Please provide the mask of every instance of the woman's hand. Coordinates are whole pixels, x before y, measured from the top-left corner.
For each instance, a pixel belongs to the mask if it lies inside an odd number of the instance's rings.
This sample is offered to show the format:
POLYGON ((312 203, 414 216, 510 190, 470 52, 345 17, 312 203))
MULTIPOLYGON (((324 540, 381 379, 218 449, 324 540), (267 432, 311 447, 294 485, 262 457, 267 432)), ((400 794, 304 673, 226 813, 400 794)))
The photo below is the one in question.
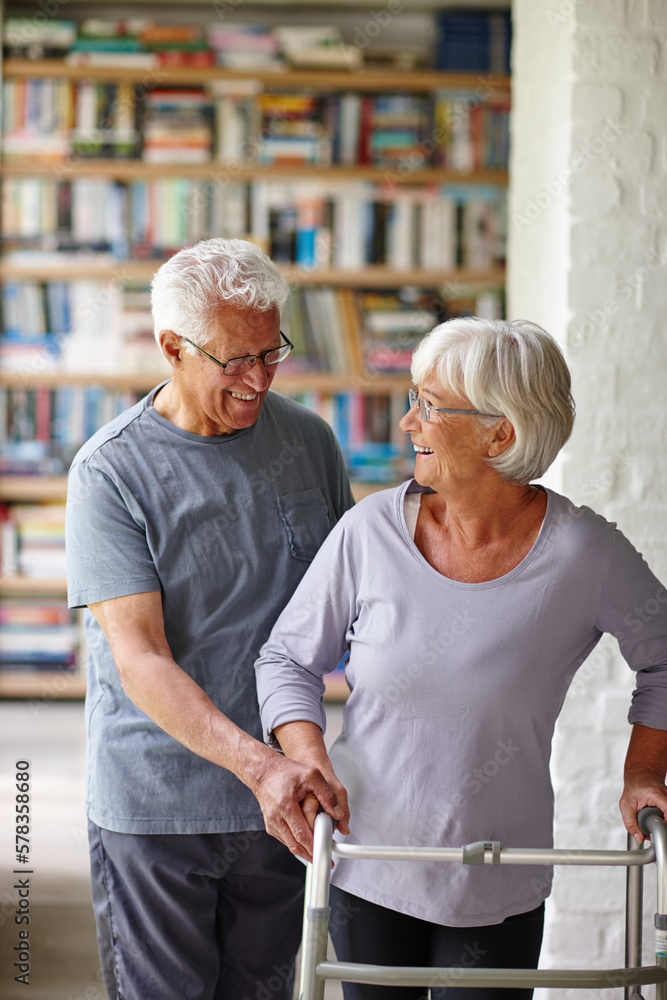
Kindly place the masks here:
POLYGON ((619 804, 620 810, 626 828, 641 845, 645 838, 637 823, 637 813, 646 806, 658 807, 667 818, 667 788, 665 784, 665 776, 667 769, 667 732, 634 724, 625 765, 624 788, 619 804))
MULTIPOLYGON (((349 834, 349 808, 346 790, 336 775, 328 756, 320 727, 311 722, 296 721, 276 727, 274 734, 286 756, 296 761, 316 767, 321 774, 334 795, 341 814, 336 816, 328 810, 337 824, 337 829, 344 835, 349 834)), ((302 814, 311 831, 321 804, 316 795, 308 794, 301 801, 302 814)))
MULTIPOLYGON (((327 783, 334 793, 343 814, 341 818, 335 821, 335 828, 343 835, 349 835, 349 809, 346 789, 338 780, 334 772, 330 770, 326 777, 327 783)), ((311 830, 313 829, 315 818, 321 808, 318 799, 310 792, 301 803, 303 815, 311 830)))
POLYGON ((320 805, 318 800, 313 794, 309 792, 301 803, 302 812, 310 830, 314 829, 315 818, 320 810, 320 805))
POLYGON ((662 811, 667 819, 667 790, 664 781, 659 774, 649 770, 633 772, 631 776, 625 780, 624 790, 619 803, 621 814, 626 828, 641 845, 645 838, 637 823, 637 813, 646 806, 654 806, 662 811))
POLYGON ((286 845, 291 852, 304 860, 311 861, 313 844, 312 829, 315 814, 321 806, 336 822, 345 821, 345 813, 338 803, 336 794, 318 768, 289 759, 272 751, 257 770, 253 791, 257 798, 263 813, 267 832, 286 845), (308 812, 303 808, 306 801, 308 812), (309 817, 314 808, 311 822, 309 817))

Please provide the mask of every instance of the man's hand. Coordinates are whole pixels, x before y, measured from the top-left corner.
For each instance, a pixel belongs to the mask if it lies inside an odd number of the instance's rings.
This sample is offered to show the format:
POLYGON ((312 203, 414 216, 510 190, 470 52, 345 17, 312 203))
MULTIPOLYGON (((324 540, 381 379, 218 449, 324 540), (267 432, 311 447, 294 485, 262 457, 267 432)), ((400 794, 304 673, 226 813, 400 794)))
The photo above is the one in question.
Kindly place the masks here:
POLYGON ((273 752, 267 756, 256 778, 256 786, 252 789, 257 798, 263 813, 267 832, 285 844, 292 853, 308 861, 312 861, 313 840, 310 819, 314 822, 315 805, 313 799, 336 821, 346 825, 346 815, 334 792, 318 769, 273 752))
POLYGON ((624 790, 619 803, 621 814, 626 828, 641 845, 645 838, 637 823, 637 813, 646 806, 658 807, 667 818, 667 788, 665 784, 665 776, 667 765, 667 732, 634 724, 626 760, 624 779, 624 790))

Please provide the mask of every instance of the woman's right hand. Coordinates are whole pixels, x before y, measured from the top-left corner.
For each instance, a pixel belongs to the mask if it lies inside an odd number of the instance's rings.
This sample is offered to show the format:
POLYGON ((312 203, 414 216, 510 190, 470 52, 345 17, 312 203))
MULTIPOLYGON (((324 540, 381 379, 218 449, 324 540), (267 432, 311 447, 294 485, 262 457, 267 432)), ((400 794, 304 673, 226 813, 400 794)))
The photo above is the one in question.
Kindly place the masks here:
MULTIPOLYGON (((275 727, 274 735, 285 755, 290 758, 317 768, 336 797, 338 805, 343 813, 343 818, 337 819, 337 829, 344 835, 349 834, 349 809, 347 791, 336 775, 326 750, 321 729, 314 723, 303 721, 295 721, 275 727)), ((301 802, 301 809, 311 830, 320 805, 316 797, 309 792, 301 802)))
MULTIPOLYGON (((348 823, 349 819, 349 810, 347 794, 346 790, 337 778, 332 769, 327 771, 320 762, 319 768, 328 784, 336 796, 338 805, 344 813, 344 817, 334 822, 334 826, 342 835, 348 835, 350 831, 348 823)), ((315 795, 309 792, 301 803, 302 813, 312 831, 315 818, 321 808, 320 804, 315 795)))

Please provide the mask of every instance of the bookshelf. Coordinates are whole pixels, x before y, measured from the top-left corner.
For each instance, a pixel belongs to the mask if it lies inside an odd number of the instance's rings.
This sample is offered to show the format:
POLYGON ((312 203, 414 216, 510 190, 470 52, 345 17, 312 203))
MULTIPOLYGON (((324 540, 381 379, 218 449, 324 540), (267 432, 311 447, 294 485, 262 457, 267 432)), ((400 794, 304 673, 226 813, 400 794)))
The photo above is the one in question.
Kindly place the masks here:
MULTIPOLYGON (((295 291, 294 317, 332 314, 324 339, 337 350, 322 349, 316 368, 286 370, 277 376, 273 387, 319 410, 338 432, 354 416, 357 438, 349 443, 350 468, 372 477, 378 471, 373 459, 354 465, 367 440, 382 445, 372 434, 388 435, 387 446, 398 447, 385 426, 396 421, 409 384, 406 362, 418 329, 395 329, 371 313, 404 309, 406 314, 431 313, 432 323, 480 304, 501 309, 504 280, 503 217, 507 167, 490 136, 506 126, 510 84, 506 75, 362 67, 355 71, 326 69, 236 70, 216 65, 136 67, 70 64, 64 59, 4 58, 2 73, 10 107, 1 163, 3 176, 1 282, 5 334, 0 340, 0 393, 4 442, 29 446, 31 433, 44 444, 42 457, 28 474, 20 461, 3 465, 0 502, 6 514, 32 504, 44 509, 65 501, 67 462, 100 415, 142 396, 168 374, 151 357, 146 335, 131 364, 115 364, 114 336, 122 347, 134 336, 107 325, 105 355, 89 368, 71 362, 77 335, 89 350, 95 334, 61 322, 62 330, 49 329, 56 296, 66 314, 84 296, 115 303, 103 313, 123 318, 123 295, 143 293, 160 262, 185 243, 216 234, 255 240, 274 256, 295 291), (202 93, 210 104, 211 146, 199 162, 152 162, 136 150, 130 155, 94 155, 74 142, 75 108, 81 94, 101 93, 106 87, 131 95, 140 133, 147 137, 146 98, 166 90, 202 93), (109 235, 77 231, 67 199, 95 181, 91 203, 80 202, 82 216, 94 214, 102 198, 124 217, 137 204, 148 216, 154 191, 173 203, 175 216, 184 216, 188 197, 207 206, 188 229, 154 239, 132 231, 131 223, 109 235), (258 110, 268 94, 275 105, 295 95, 318 108, 329 152, 295 159, 272 153, 273 121, 258 110), (389 116, 390 126, 401 119, 391 102, 401 98, 407 133, 420 116, 433 114, 418 140, 426 154, 415 158, 409 144, 402 155, 372 148, 383 127, 372 125, 364 140, 360 125, 351 162, 341 151, 340 114, 389 116), (30 86, 31 100, 44 101, 41 90, 57 87, 69 110, 69 135, 58 135, 58 152, 47 142, 22 150, 20 128, 30 86), (285 241, 284 220, 300 216, 302 187, 317 204, 321 254, 299 259, 299 222, 285 241), (56 449, 33 411, 65 405, 89 416, 56 449), (458 100, 458 116, 476 115, 463 148, 454 149, 456 138, 428 145, 444 107, 458 100), (231 151, 219 142, 220 122, 228 112, 249 128, 243 146, 231 151), (434 247, 427 220, 434 206, 443 206, 448 238, 434 247), (31 321, 7 334, 12 293, 31 321), (369 231, 343 241, 340 235, 356 225, 359 216, 369 231), (235 231, 218 230, 230 206, 230 197, 235 231), (463 95, 475 95, 465 110, 463 95)), ((83 696, 85 683, 79 671, 0 671, 0 697, 57 698, 83 696)), ((2 572, 0 599, 8 602, 64 599, 64 579, 2 572)), ((384 472, 378 480, 353 483, 356 498, 389 484, 384 472)), ((341 697, 338 676, 328 684, 328 697, 341 697)), ((303 332, 304 356, 315 347, 303 332)), ((316 127, 304 112, 303 132, 316 127)), ((406 473, 394 456, 395 475, 406 473)))
MULTIPOLYGON (((475 270, 460 268, 443 270, 409 269, 397 270, 380 265, 370 265, 357 270, 334 269, 328 268, 309 272, 294 266, 281 268, 286 278, 294 288, 321 285, 348 288, 395 288, 401 286, 430 288, 455 284, 467 287, 501 287, 504 281, 504 272, 502 268, 479 269, 475 270)), ((65 266, 46 264, 14 264, 0 261, 0 281, 71 281, 90 278, 111 279, 121 276, 125 280, 148 283, 159 265, 160 261, 129 261, 119 265, 89 262, 78 264, 74 262, 65 266)))
MULTIPOLYGON (((49 77, 73 80, 100 80, 112 82, 119 81, 144 84, 149 80, 181 85, 198 85, 204 80, 246 80, 250 77, 262 84, 285 86, 289 88, 313 87, 324 90, 350 90, 386 92, 391 93, 398 91, 424 92, 447 88, 474 91, 480 82, 480 72, 447 72, 420 70, 403 72, 391 69, 359 69, 352 74, 348 71, 334 71, 323 69, 305 70, 291 69, 278 75, 272 70, 253 69, 248 71, 236 71, 218 67, 200 68, 179 67, 150 70, 119 66, 73 66, 56 59, 41 59, 37 65, 34 60, 9 58, 4 61, 3 73, 6 79, 27 79, 49 77)), ((510 80, 506 77, 486 74, 491 84, 509 92, 510 80)))
POLYGON ((0 698, 7 699, 34 700, 44 704, 58 700, 81 700, 85 697, 86 689, 86 680, 84 674, 77 672, 69 675, 64 672, 39 674, 17 673, 2 671, 0 675, 0 698))

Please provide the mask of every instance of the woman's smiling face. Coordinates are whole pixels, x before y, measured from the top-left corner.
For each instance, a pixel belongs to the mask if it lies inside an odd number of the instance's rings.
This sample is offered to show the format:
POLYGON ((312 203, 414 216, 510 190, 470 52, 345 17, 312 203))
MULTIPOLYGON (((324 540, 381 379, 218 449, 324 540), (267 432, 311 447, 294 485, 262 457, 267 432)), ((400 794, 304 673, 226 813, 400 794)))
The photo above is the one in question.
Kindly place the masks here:
MULTIPOLYGON (((480 425, 478 416, 462 414, 447 414, 431 411, 429 420, 421 420, 418 407, 414 405, 400 422, 401 429, 410 434, 416 455, 415 478, 420 485, 428 486, 440 493, 446 493, 454 486, 458 488, 477 479, 483 468, 488 468, 483 458, 488 454, 489 429, 480 425)), ((472 402, 443 388, 432 373, 418 386, 418 395, 434 407, 475 410, 472 402)))

